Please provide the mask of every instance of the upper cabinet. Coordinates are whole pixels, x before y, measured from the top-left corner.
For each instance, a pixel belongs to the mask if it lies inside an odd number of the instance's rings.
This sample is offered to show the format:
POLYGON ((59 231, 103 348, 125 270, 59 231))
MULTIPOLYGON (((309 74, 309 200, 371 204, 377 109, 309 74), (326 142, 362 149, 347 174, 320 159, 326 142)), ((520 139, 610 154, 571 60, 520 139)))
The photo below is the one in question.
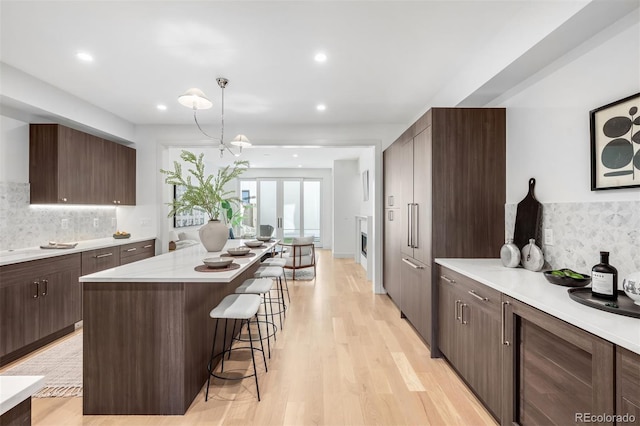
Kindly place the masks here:
POLYGON ((32 204, 86 204, 109 205, 135 205, 136 183, 136 150, 125 146, 57 124, 30 124, 29 172, 32 204))

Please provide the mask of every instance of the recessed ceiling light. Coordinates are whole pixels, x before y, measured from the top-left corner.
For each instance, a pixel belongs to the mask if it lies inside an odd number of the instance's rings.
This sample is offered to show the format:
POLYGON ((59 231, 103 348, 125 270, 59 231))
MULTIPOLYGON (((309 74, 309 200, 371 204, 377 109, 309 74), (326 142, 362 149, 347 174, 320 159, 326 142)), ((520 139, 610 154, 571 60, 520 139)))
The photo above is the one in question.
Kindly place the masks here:
POLYGON ((80 60, 84 62, 93 62, 93 56, 90 54, 89 53, 80 51, 76 53, 76 57, 80 60))
POLYGON ((316 107, 317 110, 320 111, 325 111, 326 109, 326 105, 322 104, 318 104, 316 107))
POLYGON ((301 165, 296 166, 299 168, 300 168, 303 166, 301 165))
POLYGON ((327 58, 326 54, 322 52, 320 52, 316 54, 314 58, 316 62, 320 62, 321 63, 326 62, 327 58))
POLYGON ((298 154, 293 154, 292 156, 295 158, 299 157, 298 156, 298 154))
POLYGON ((165 111, 167 110, 167 106, 163 104, 158 104, 156 107, 157 109, 161 111, 165 111))

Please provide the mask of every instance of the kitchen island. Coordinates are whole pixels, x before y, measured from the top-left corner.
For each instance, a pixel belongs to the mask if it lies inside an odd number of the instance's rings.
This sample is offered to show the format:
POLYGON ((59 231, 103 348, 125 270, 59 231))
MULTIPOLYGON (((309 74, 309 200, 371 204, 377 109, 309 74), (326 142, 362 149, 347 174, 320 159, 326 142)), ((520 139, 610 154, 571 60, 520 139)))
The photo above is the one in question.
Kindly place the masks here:
MULTIPOLYGON (((173 415, 184 414, 206 381, 208 374, 206 366, 209 360, 214 321, 209 318, 209 312, 259 267, 260 259, 277 243, 271 242, 251 251, 255 256, 234 258, 240 268, 226 271, 198 272, 193 268, 202 265, 202 258, 221 255, 227 248, 241 246, 244 240, 229 240, 221 253, 208 253, 200 244, 137 262, 82 277, 84 318, 83 377, 84 386, 83 411, 84 415, 105 414, 140 415, 144 414, 173 415)), ((231 340, 231 324, 226 342, 216 341, 218 351, 231 340)))

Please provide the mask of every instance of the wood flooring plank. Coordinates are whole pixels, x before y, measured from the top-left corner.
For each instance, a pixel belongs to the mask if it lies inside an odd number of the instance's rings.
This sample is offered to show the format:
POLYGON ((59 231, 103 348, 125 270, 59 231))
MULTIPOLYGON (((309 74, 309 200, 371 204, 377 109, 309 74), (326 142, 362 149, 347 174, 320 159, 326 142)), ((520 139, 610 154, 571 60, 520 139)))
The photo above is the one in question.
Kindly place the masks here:
POLYGON ((402 377, 407 387, 411 391, 417 391, 415 392, 426 391, 415 371, 409 362, 405 354, 400 352, 394 352, 391 354, 398 369, 398 371, 402 377))

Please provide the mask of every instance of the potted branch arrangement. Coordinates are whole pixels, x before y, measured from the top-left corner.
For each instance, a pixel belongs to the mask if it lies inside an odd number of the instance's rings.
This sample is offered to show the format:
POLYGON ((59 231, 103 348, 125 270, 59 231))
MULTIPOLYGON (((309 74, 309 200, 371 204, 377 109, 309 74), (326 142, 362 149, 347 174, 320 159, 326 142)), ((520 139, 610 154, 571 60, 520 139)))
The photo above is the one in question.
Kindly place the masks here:
POLYGON ((193 166, 189 168, 187 173, 183 173, 182 166, 179 162, 174 161, 174 170, 159 170, 166 175, 165 184, 182 186, 185 190, 180 197, 167 204, 171 207, 168 217, 178 214, 191 212, 195 209, 206 213, 210 221, 199 229, 200 240, 208 252, 214 252, 221 251, 228 239, 229 233, 226 223, 222 222, 221 218, 233 218, 233 206, 241 203, 237 197, 233 196, 234 192, 225 190, 224 186, 244 172, 249 165, 248 161, 235 161, 233 167, 227 166, 218 170, 217 174, 205 175, 205 166, 202 152, 197 158, 194 153, 184 150, 179 157, 186 163, 193 166))

